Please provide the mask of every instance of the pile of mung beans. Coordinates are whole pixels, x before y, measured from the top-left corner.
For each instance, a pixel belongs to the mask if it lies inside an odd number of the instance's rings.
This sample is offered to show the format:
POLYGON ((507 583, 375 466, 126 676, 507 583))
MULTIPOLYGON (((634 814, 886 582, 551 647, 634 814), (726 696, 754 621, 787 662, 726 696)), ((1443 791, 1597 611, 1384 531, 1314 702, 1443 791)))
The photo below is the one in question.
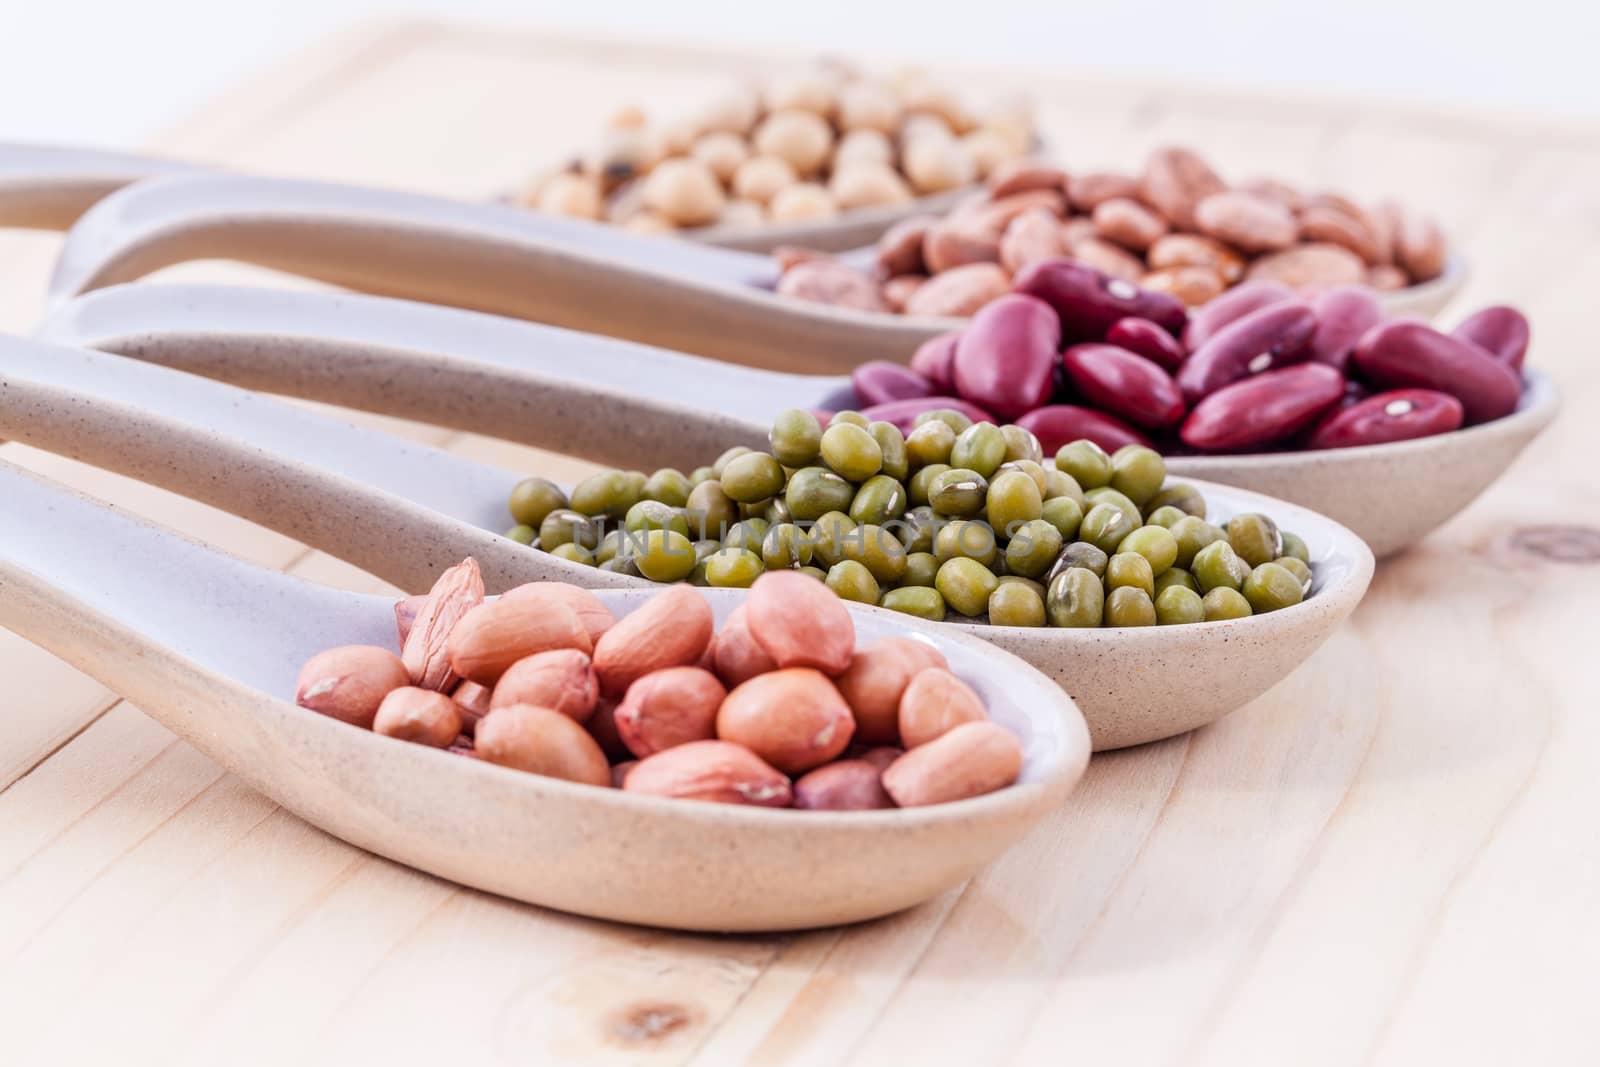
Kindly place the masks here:
POLYGON ((776 418, 767 453, 737 446, 693 473, 610 471, 592 476, 567 493, 549 481, 530 477, 510 495, 511 538, 575 563, 663 582, 746 588, 767 570, 795 570, 820 580, 841 597, 937 621, 952 616, 1004 626, 1123 627, 1233 619, 1293 606, 1312 592, 1313 576, 1306 542, 1262 514, 1238 514, 1219 525, 1208 520, 1206 499, 1191 485, 1167 482, 1163 458, 1148 446, 1128 445, 1111 454, 1087 439, 1064 444, 1047 464, 1037 437, 1022 427, 972 421, 956 410, 931 410, 915 418, 908 435, 888 421, 871 421, 858 412, 838 412, 824 425, 810 412, 794 409, 776 418))

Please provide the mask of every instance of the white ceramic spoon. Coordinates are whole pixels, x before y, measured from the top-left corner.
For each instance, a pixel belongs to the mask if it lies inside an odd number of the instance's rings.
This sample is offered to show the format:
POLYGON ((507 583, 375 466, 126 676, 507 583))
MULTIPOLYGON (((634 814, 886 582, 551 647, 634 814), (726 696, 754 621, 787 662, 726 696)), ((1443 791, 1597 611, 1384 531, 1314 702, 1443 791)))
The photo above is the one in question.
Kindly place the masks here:
POLYGON ((600 224, 393 191, 312 182, 222 175, 154 179, 123 189, 97 204, 71 229, 51 284, 51 299, 57 302, 183 261, 210 258, 241 260, 368 292, 492 312, 653 344, 749 366, 812 373, 840 373, 870 359, 907 359, 921 341, 959 325, 960 320, 917 318, 844 309, 778 296, 773 290, 779 272, 771 257, 633 234, 600 224))
MULTIPOLYGON (((586 585, 640 587, 644 580, 563 561, 491 533, 509 524, 504 504, 518 475, 342 422, 242 389, 121 357, 0 336, 0 435, 128 475, 217 506, 343 559, 410 591, 425 592, 441 569, 470 554, 478 557, 491 592, 541 578, 586 585)), ((1114 748, 1178 734, 1214 721, 1269 689, 1316 649, 1359 602, 1372 576, 1372 553, 1349 530, 1308 510, 1241 490, 1199 482, 1215 519, 1246 511, 1266 512, 1307 540, 1315 574, 1313 595, 1296 607, 1258 617, 1180 627, 1080 630, 998 627, 954 621, 941 626, 1016 653, 1076 697, 1097 748, 1114 748)), ((891 615, 883 609, 864 608, 868 615, 891 615)))
MULTIPOLYGON (((1015 658, 950 629, 877 612, 856 612, 859 640, 910 632, 934 643, 983 697, 992 717, 1022 740, 1026 757, 1018 785, 972 800, 927 808, 865 813, 792 812, 652 798, 531 775, 373 734, 292 705, 299 666, 321 649, 355 642, 395 647, 393 601, 314 585, 237 560, 101 505, 5 463, 0 465, 0 623, 98 679, 290 811, 354 845, 466 885, 586 916, 686 929, 751 931, 805 928, 874 918, 919 903, 971 877, 1060 804, 1087 764, 1090 743, 1082 718, 1064 692, 1015 658)), ((641 605, 650 590, 601 591, 599 596, 619 616, 641 605)), ((707 591, 719 623, 742 600, 744 591, 707 591)))
MULTIPOLYGON (((367 296, 202 286, 125 285, 97 291, 60 306, 41 328, 41 336, 80 346, 99 348, 248 386, 482 433, 625 467, 701 467, 732 445, 763 447, 776 413, 790 407, 836 409, 853 403, 848 378, 765 371, 458 309, 367 296)), ((1381 557, 1409 547, 1456 514, 1497 478, 1558 411, 1557 392, 1549 379, 1533 371, 1517 413, 1492 423, 1412 442, 1338 450, 1172 458, 1173 474, 1227 483, 1305 505, 1350 527, 1381 557)))

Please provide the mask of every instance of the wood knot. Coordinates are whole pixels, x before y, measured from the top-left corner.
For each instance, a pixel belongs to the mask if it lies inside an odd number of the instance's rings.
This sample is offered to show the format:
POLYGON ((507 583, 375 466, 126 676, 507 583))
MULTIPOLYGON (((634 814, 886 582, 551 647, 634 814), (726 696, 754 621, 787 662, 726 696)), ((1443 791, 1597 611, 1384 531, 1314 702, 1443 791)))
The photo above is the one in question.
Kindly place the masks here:
POLYGON ((609 1028, 611 1034, 626 1045, 658 1044, 695 1022, 695 1012, 683 1005, 662 1001, 649 1001, 635 1004, 622 1009, 613 1016, 609 1028))
POLYGON ((1591 564, 1600 562, 1600 529, 1575 525, 1544 525, 1519 528, 1508 539, 1513 550, 1549 561, 1566 564, 1591 564))

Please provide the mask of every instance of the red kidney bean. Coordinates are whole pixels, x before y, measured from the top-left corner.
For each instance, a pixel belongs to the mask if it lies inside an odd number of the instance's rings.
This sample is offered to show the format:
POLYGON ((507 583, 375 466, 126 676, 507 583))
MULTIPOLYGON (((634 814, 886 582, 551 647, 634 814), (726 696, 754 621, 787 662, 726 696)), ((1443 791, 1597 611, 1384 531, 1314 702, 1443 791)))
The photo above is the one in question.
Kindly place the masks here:
POLYGON ((958 330, 938 335, 922 343, 911 358, 910 367, 934 384, 936 388, 945 392, 954 392, 952 366, 956 344, 962 332, 958 330))
POLYGON ((1388 443, 1424 437, 1453 431, 1462 425, 1465 413, 1461 402, 1449 394, 1425 389, 1401 389, 1377 394, 1350 406, 1340 408, 1326 415, 1309 436, 1306 445, 1307 449, 1331 449, 1388 443))
POLYGON ((870 420, 891 422, 904 433, 910 433, 917 415, 930 410, 952 409, 960 412, 976 422, 999 422, 992 414, 960 398, 945 396, 932 396, 898 400, 866 408, 861 413, 870 420))
POLYGON ((876 405, 904 399, 931 396, 938 390, 928 379, 903 365, 886 361, 873 361, 856 366, 851 375, 851 385, 860 406, 876 405))
POLYGON ((1219 331, 1238 319, 1267 306, 1295 298, 1295 292, 1283 283, 1271 281, 1245 281, 1194 311, 1182 333, 1182 341, 1186 351, 1194 352, 1219 331))
POLYGON ((1240 379, 1305 359, 1308 353, 1307 345, 1318 324, 1310 306, 1302 301, 1294 300, 1270 304, 1235 320, 1214 334, 1184 362, 1177 375, 1177 383, 1186 402, 1192 406, 1209 394, 1240 379))
POLYGON ((1012 290, 1039 298, 1054 308, 1060 317, 1062 336, 1069 342, 1101 340, 1112 325, 1123 317, 1146 318, 1176 335, 1187 319, 1187 311, 1182 303, 1170 295, 1146 290, 1124 279, 1116 279, 1082 264, 1066 259, 1049 259, 1032 264, 1016 275, 1012 290))
POLYGON ((1344 390, 1344 377, 1326 364, 1308 363, 1258 374, 1209 394, 1194 408, 1181 429, 1183 443, 1204 451, 1234 451, 1266 446, 1293 436, 1339 402, 1344 390))
POLYGON ((1311 305, 1318 321, 1309 345, 1310 357, 1313 361, 1325 363, 1344 373, 1357 343, 1368 330, 1383 320, 1382 308, 1372 291, 1364 286, 1338 286, 1320 293, 1311 299, 1311 305))
POLYGON ((1514 370, 1520 370, 1523 365, 1530 338, 1530 325, 1526 317, 1514 307, 1498 305, 1485 308, 1468 317, 1451 332, 1451 336, 1476 345, 1514 370))
POLYGON ((975 314, 957 342, 953 364, 955 391, 962 397, 1008 420, 1050 401, 1060 345, 1060 321, 1050 306, 1036 297, 1013 293, 990 302, 975 314))
POLYGON ((1353 364, 1366 380, 1382 389, 1421 388, 1450 393, 1463 403, 1466 423, 1473 424, 1502 417, 1514 411, 1522 391, 1519 374, 1475 344, 1442 333, 1422 323, 1401 320, 1385 323, 1369 331, 1361 340, 1354 353, 1353 364))
POLYGON ((1038 438, 1045 457, 1052 457, 1064 445, 1086 437, 1110 453, 1128 444, 1150 445, 1151 441, 1136 429, 1105 413, 1081 406, 1061 404, 1038 408, 1017 419, 1015 424, 1031 432, 1038 438))
POLYGON ((1105 336, 1106 343, 1131 351, 1155 363, 1170 373, 1176 370, 1183 360, 1185 353, 1179 342, 1168 332, 1149 320, 1130 317, 1119 320, 1108 329, 1105 336))
POLYGON ((1182 395, 1170 375, 1150 360, 1110 344, 1085 343, 1069 347, 1063 354, 1063 364, 1068 379, 1080 395, 1097 407, 1144 429, 1159 430, 1169 428, 1182 421, 1186 408, 1182 395))

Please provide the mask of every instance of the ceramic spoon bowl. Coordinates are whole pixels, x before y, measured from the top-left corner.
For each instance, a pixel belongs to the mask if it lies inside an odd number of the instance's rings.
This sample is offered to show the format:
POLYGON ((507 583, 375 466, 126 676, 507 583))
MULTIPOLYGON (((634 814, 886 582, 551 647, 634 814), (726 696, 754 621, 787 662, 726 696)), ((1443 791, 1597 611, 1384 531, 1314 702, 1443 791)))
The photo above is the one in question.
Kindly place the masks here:
MULTIPOLYGON (((52 300, 60 301, 188 260, 214 258, 240 260, 360 290, 524 318, 661 346, 749 366, 810 373, 840 373, 871 359, 907 359, 923 340, 959 325, 960 320, 904 317, 824 306, 776 295, 777 266, 771 257, 628 233, 612 227, 507 208, 361 187, 225 175, 160 178, 120 190, 94 206, 71 230, 51 285, 52 300)), ((1437 284, 1439 294, 1460 282, 1459 266, 1437 284)))
MULTIPOLYGON (((853 403, 848 378, 761 371, 555 328, 453 309, 364 296, 216 287, 141 285, 100 290, 58 307, 41 334, 69 344, 103 349, 248 386, 482 433, 626 467, 695 469, 735 444, 764 449, 773 416, 789 407, 836 409, 853 403)), ((1408 442, 1329 451, 1172 458, 1170 472, 1260 491, 1313 509, 1352 528, 1381 557, 1408 548, 1460 511, 1500 475, 1559 410, 1557 392, 1548 378, 1529 370, 1527 391, 1512 416, 1452 433, 1408 442)))
MULTIPOLYGON (((491 533, 510 522, 504 504, 519 475, 347 424, 252 392, 132 359, 0 337, 0 435, 144 480, 233 512, 354 564, 409 591, 424 592, 442 569, 470 554, 478 558, 492 593, 529 581, 553 578, 585 585, 639 588, 644 580, 567 562, 491 533)), ((984 641, 1018 655, 1078 699, 1096 748, 1114 748, 1174 735, 1212 722, 1268 690, 1314 651, 1358 604, 1372 576, 1373 556, 1360 540, 1339 524, 1288 503, 1209 483, 1198 483, 1216 520, 1247 510, 1268 513, 1307 540, 1315 572, 1313 594, 1299 606, 1259 617, 1178 627, 1088 630, 998 627, 949 621, 938 629, 984 641)), ((880 608, 861 608, 872 617, 899 618, 880 608)))
MULTIPOLYGON (((299 817, 355 845, 457 882, 540 905, 594 917, 682 929, 752 931, 806 928, 873 918, 917 904, 970 878, 1060 804, 1086 767, 1090 743, 1081 715, 1061 690, 1014 657, 945 628, 875 612, 855 614, 860 641, 909 633, 934 644, 984 699, 993 719, 1022 740, 1026 759, 1017 785, 973 800, 925 808, 859 813, 777 811, 640 796, 518 772, 358 729, 290 704, 300 665, 321 649, 355 642, 395 647, 393 601, 320 587, 234 559, 112 510, 4 463, 0 466, 0 624, 86 671, 299 817)), ((623 616, 651 598, 648 589, 599 593, 612 612, 623 616)), ((710 590, 708 596, 720 624, 744 597, 743 590, 710 590)))

